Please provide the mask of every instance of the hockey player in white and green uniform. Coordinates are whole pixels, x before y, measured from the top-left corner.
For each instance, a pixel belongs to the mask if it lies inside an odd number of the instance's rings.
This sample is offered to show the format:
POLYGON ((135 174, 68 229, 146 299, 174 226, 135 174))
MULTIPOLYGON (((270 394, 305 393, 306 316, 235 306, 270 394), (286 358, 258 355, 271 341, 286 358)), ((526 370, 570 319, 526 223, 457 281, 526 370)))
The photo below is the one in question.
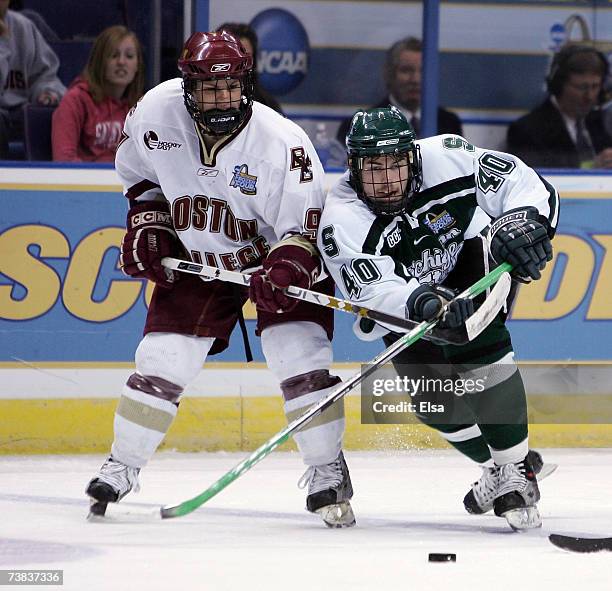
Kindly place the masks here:
MULTIPOLYGON (((421 322, 439 316, 444 304, 495 266, 505 261, 513 265, 513 297, 517 283, 539 279, 546 263, 552 259, 552 240, 558 220, 559 200, 556 190, 533 170, 512 155, 476 147, 457 135, 441 135, 418 141, 405 116, 393 107, 356 112, 347 137, 349 169, 328 194, 320 226, 318 243, 328 269, 346 298, 374 309, 421 322)), ((515 529, 539 528, 541 520, 536 504, 540 497, 536 475, 542 467, 541 456, 529 449, 525 390, 514 357, 510 335, 505 325, 507 306, 477 338, 463 345, 442 345, 420 340, 394 358, 394 367, 400 375, 423 370, 435 373, 439 363, 460 375, 485 378, 485 390, 460 397, 450 393, 444 401, 452 419, 426 413, 417 414, 421 420, 435 429, 455 448, 483 466, 483 474, 463 499, 467 511, 480 514, 492 509, 515 529)), ((455 299, 437 323, 439 328, 460 330, 480 300, 455 299)), ((381 337, 387 346, 399 338, 392 328, 363 320, 355 325, 355 334, 366 341, 381 337)))

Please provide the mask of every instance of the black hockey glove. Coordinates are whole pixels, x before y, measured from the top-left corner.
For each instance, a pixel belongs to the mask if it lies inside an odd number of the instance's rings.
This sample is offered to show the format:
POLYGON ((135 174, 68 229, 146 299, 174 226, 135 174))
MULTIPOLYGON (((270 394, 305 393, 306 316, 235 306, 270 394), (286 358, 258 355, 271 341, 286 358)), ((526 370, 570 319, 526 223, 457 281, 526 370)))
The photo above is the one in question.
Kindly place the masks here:
POLYGON ((509 262, 513 267, 511 275, 521 282, 528 283, 532 280, 540 279, 542 271, 553 256, 553 250, 547 227, 541 222, 545 221, 534 206, 510 210, 494 220, 491 225, 488 234, 489 252, 496 263, 509 262))
POLYGON ((409 297, 406 305, 407 317, 417 322, 433 320, 439 315, 444 305, 451 302, 441 318, 437 324, 439 328, 453 329, 461 327, 474 311, 473 301, 468 298, 456 298, 456 293, 451 289, 437 285, 422 285, 413 291, 409 297))

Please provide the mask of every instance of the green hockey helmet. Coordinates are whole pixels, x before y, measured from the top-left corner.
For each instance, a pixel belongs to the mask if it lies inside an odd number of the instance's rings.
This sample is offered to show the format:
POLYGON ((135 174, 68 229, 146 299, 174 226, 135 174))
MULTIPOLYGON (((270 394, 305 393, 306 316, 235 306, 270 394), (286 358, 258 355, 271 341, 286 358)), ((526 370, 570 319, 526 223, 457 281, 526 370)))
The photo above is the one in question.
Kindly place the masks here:
POLYGON ((358 196, 375 215, 394 216, 406 211, 409 201, 420 189, 422 182, 422 164, 419 147, 414 142, 416 138, 415 132, 406 118, 396 107, 375 108, 356 112, 352 119, 346 141, 350 174, 350 183, 358 196))

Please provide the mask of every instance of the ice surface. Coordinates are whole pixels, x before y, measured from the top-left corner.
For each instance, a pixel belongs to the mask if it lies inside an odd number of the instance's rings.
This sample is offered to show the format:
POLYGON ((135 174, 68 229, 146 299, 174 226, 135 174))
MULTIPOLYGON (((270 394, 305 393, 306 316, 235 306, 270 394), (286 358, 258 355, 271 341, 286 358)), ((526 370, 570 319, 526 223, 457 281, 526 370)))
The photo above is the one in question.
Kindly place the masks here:
POLYGON ((0 569, 64 569, 64 590, 109 591, 154 590, 371 591, 377 590, 524 591, 612 589, 612 553, 585 555, 567 553, 552 546, 545 537, 552 532, 612 536, 612 450, 542 450, 545 460, 559 463, 561 468, 541 484, 544 529, 521 534, 510 531, 504 520, 493 516, 470 516, 463 511, 462 497, 481 471, 453 451, 363 452, 346 454, 355 490, 356 528, 333 531, 304 509, 304 493, 295 486, 304 468, 296 453, 274 453, 194 513, 184 517, 161 521, 157 516, 160 505, 179 502, 199 493, 248 454, 157 454, 141 474, 142 491, 109 508, 106 523, 86 522, 88 504, 82 490, 105 458, 98 456, 0 456, 0 569), (457 563, 427 563, 429 552, 456 552, 457 563))

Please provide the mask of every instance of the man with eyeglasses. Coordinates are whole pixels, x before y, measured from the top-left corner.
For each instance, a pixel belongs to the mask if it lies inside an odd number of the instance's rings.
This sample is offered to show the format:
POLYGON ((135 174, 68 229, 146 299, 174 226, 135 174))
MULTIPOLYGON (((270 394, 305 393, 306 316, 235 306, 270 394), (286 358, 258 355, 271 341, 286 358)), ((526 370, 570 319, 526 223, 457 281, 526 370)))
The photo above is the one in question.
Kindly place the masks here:
MULTIPOLYGON (((386 54, 383 74, 388 93, 374 108, 381 108, 392 105, 399 109, 411 124, 417 138, 421 138, 421 93, 422 71, 422 43, 420 39, 413 37, 407 37, 396 42, 389 48, 386 54)), ((437 134, 448 133, 463 136, 461 121, 456 114, 439 106, 437 113, 437 134)), ((343 146, 351 123, 351 117, 341 123, 337 132, 337 139, 343 146)))
POLYGON ((507 151, 518 156, 532 167, 551 168, 612 168, 612 137, 606 132, 600 107, 604 100, 603 87, 609 72, 609 66, 606 57, 600 52, 590 47, 577 45, 568 45, 555 55, 547 80, 549 95, 543 103, 531 112, 510 125, 507 138, 508 142, 507 151))

